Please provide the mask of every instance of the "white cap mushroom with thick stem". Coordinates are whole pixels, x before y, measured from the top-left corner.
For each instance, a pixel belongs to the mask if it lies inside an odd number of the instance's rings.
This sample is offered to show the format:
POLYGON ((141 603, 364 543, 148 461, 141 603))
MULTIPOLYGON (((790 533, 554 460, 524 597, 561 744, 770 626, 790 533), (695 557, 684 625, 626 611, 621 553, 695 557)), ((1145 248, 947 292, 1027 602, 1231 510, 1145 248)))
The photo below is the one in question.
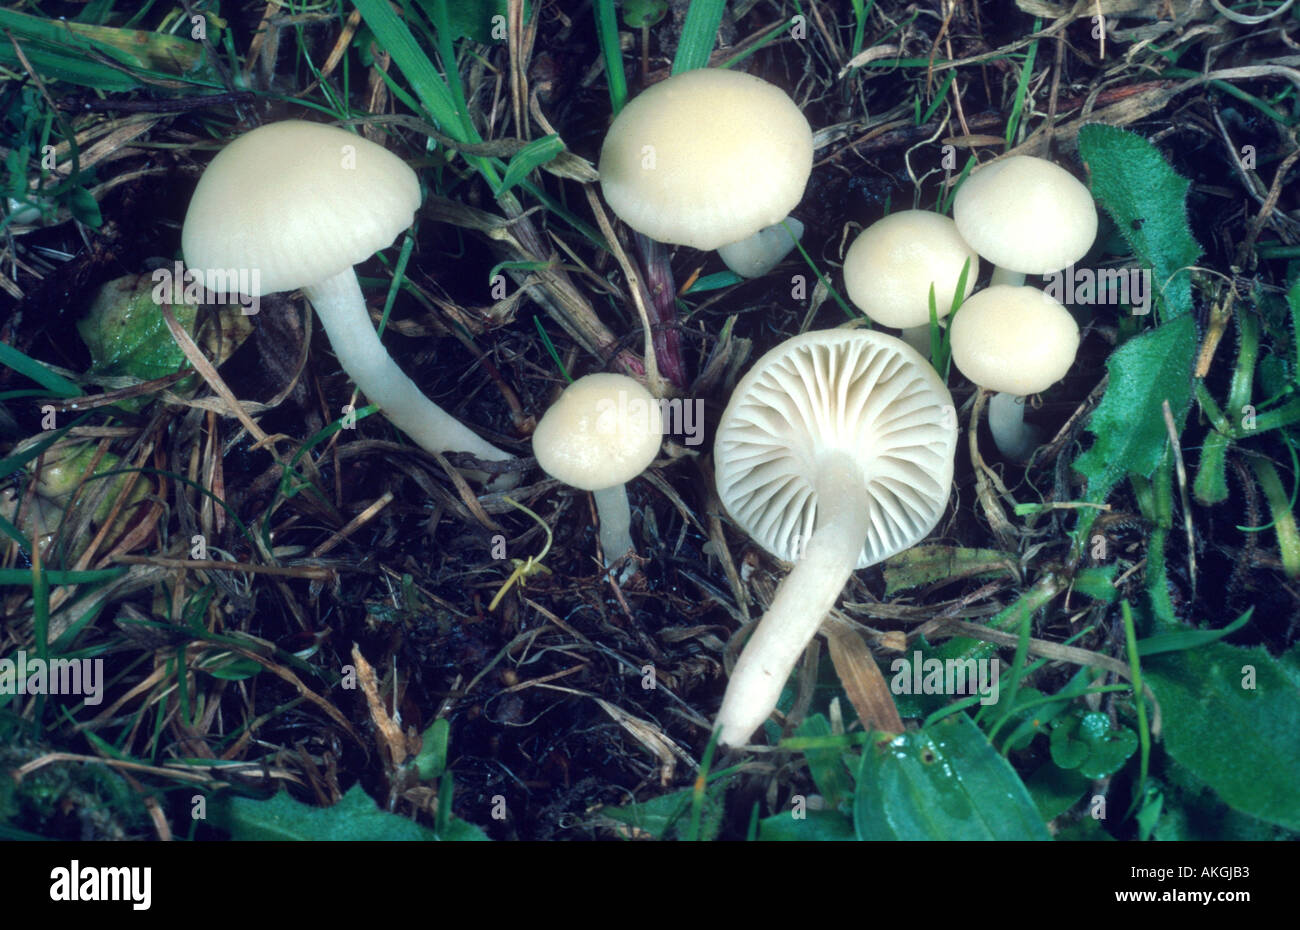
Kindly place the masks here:
POLYGON ((375 143, 339 128, 303 121, 290 120, 265 125, 236 138, 214 158, 202 176, 188 208, 181 238, 187 266, 202 276, 207 289, 218 290, 232 272, 248 272, 256 296, 301 288, 316 310, 341 365, 369 400, 421 447, 431 452, 464 451, 484 460, 506 460, 513 457, 484 440, 428 399, 395 363, 377 336, 352 267, 388 245, 411 223, 421 198, 416 175, 400 158, 375 143))
POLYGON ((953 364, 972 382, 995 393, 989 405, 989 426, 1000 453, 1015 461, 1026 461, 1039 444, 1036 435, 1023 421, 1024 396, 1041 392, 1065 375, 1075 358, 1080 341, 1078 325, 1065 306, 1035 287, 994 285, 968 299, 953 320, 950 338, 953 364))
POLYGON ((732 673, 717 720, 722 744, 734 746, 744 743, 772 711, 795 664, 855 568, 867 567, 915 544, 930 532, 943 513, 951 489, 957 433, 952 397, 929 363, 901 340, 876 331, 839 329, 806 333, 790 339, 763 355, 736 388, 721 420, 713 452, 720 501, 737 524, 769 552, 795 563, 744 649, 732 673))
POLYGON ((533 433, 533 449, 539 465, 547 474, 572 487, 593 492, 600 524, 600 538, 607 566, 613 564, 634 548, 630 532, 630 511, 625 484, 645 470, 653 460, 662 443, 662 417, 658 403, 640 383, 622 374, 598 373, 582 377, 572 383, 542 417, 533 433))
MULTIPOLYGON (((699 69, 678 74, 648 88, 626 105, 610 126, 601 150, 599 169, 602 191, 611 208, 628 226, 655 240, 709 250, 742 240, 781 222, 802 198, 813 164, 812 130, 802 112, 781 88, 751 75, 722 69, 699 69)), ((786 242, 790 238, 777 227, 786 242)))
POLYGON ((933 287, 937 318, 941 320, 948 315, 964 265, 970 263, 961 299, 965 299, 973 291, 979 270, 979 255, 961 238, 952 219, 930 211, 904 210, 885 217, 865 229, 852 243, 844 259, 845 286, 849 297, 875 324, 902 329, 902 339, 923 354, 929 351, 929 296, 933 287))
POLYGON ((1026 274, 1043 275, 1058 271, 1084 257, 1094 242, 1099 222, 1091 192, 1069 172, 1046 159, 1030 156, 1009 156, 976 170, 960 187, 953 201, 953 218, 963 239, 995 266, 991 284, 1023 285, 1026 274))

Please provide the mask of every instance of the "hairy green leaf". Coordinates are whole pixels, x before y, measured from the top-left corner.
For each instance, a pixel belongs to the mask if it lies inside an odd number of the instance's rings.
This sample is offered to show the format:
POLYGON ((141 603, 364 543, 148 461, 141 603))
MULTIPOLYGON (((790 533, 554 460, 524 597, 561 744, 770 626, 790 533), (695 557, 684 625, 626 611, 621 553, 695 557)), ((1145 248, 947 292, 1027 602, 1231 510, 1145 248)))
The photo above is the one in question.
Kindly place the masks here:
POLYGON ((1088 124, 1078 132, 1079 154, 1090 170, 1092 192, 1115 221, 1120 232, 1141 261, 1152 269, 1152 290, 1165 320, 1191 311, 1190 275, 1187 270, 1201 256, 1201 249, 1189 229, 1185 203, 1190 182, 1176 173, 1153 144, 1133 132, 1103 124, 1088 124))
POLYGON ((1165 722, 1164 740, 1167 753, 1210 786, 1233 808, 1268 822, 1300 830, 1300 739, 1300 684, 1294 676, 1297 650, 1279 662, 1261 647, 1243 648, 1216 643, 1188 651, 1156 656, 1143 662, 1143 674, 1160 702, 1165 722))

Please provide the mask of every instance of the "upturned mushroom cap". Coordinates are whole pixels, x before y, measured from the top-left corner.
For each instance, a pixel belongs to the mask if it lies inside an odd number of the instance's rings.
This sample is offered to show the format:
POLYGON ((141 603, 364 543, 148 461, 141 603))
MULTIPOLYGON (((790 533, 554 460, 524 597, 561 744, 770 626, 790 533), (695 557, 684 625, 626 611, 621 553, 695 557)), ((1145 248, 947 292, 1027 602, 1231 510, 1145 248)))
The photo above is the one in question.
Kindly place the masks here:
POLYGON ((979 269, 979 257, 975 250, 962 239, 952 219, 929 211, 905 210, 885 217, 865 229, 855 240, 845 256, 844 269, 846 289, 851 299, 867 316, 880 325, 904 329, 925 325, 929 322, 929 293, 933 284, 938 318, 946 317, 951 308, 951 301, 966 261, 970 261, 963 299, 973 291, 979 269))
POLYGON ((309 286, 339 273, 387 246, 411 223, 421 198, 416 174, 399 157, 375 143, 339 128, 295 119, 264 125, 235 139, 216 156, 201 177, 191 201, 182 231, 182 247, 188 267, 204 276, 206 287, 217 290, 220 272, 230 269, 258 269, 260 278, 257 296, 309 286))
POLYGON ((951 325, 952 360, 959 370, 974 383, 989 390, 1020 396, 1039 393, 1064 376, 1074 361, 1080 341, 1078 326, 1068 310, 1056 300, 1037 288, 996 285, 975 294, 962 305, 951 325))
POLYGON ((1075 262, 1086 254, 1096 237, 1098 218, 1093 198, 1087 188, 1066 170, 1045 159, 1029 156, 1010 156, 974 172, 959 188, 953 203, 953 214, 959 234, 982 256, 999 267, 1024 274, 1049 274, 1075 262))
POLYGON ((719 69, 702 69, 681 73, 653 86, 630 101, 612 123, 603 145, 598 167, 603 193, 612 210, 630 227, 655 240, 709 250, 742 239, 785 218, 802 197, 812 167, 812 132, 805 117, 783 89, 750 75, 719 69))
POLYGON ((570 486, 583 490, 595 491, 624 484, 645 470, 658 452, 662 439, 662 420, 658 403, 640 383, 626 376, 612 373, 597 373, 580 378, 572 383, 543 415, 533 434, 533 449, 539 465, 546 473, 570 486))
POLYGON ((820 458, 835 452, 845 452, 858 466, 870 497, 870 527, 857 567, 869 566, 913 545, 929 533, 942 515, 951 487, 957 434, 955 413, 949 391, 926 360, 900 340, 877 331, 836 329, 806 333, 792 338, 763 355, 737 386, 720 422, 714 452, 717 490, 724 508, 748 535, 779 558, 794 561, 812 536, 819 506, 837 507, 836 501, 819 502, 814 484, 820 458))

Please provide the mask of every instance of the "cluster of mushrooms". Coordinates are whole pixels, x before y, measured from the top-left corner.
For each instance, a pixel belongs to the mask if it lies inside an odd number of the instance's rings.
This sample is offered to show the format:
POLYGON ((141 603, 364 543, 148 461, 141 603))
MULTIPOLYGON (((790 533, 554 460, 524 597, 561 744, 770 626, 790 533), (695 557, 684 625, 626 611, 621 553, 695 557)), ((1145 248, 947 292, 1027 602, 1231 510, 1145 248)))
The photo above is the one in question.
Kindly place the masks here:
MULTIPOLYGON (((1061 168, 1041 159, 1009 156, 971 175, 954 199, 954 219, 914 209, 890 215, 864 230, 844 256, 845 287, 850 297, 875 323, 902 331, 902 339, 862 327, 812 331, 790 338, 762 356, 736 386, 718 426, 713 452, 718 497, 735 524, 771 554, 794 563, 733 669, 717 722, 723 745, 743 745, 771 713, 795 664, 853 573, 919 543, 940 521, 952 486, 957 426, 951 394, 926 357, 931 289, 944 316, 964 268, 969 265, 962 302, 951 326, 952 360, 973 383, 998 393, 990 406, 990 426, 1004 455, 1023 460, 1035 445, 1022 420, 1023 399, 1060 379, 1073 361, 1080 334, 1068 310, 1038 289, 1023 286, 1024 275, 1054 272, 1081 258, 1095 238, 1098 217, 1087 189, 1061 168), (996 265, 992 286, 972 296, 981 255, 996 265)), ((260 294, 300 289, 315 307, 343 369, 389 418, 425 450, 467 452, 485 463, 512 458, 440 409, 393 363, 375 333, 352 267, 389 243, 411 223, 421 195, 415 173, 388 150, 342 129, 287 120, 250 131, 220 151, 200 180, 185 221, 182 246, 189 267, 215 289, 225 268, 260 268, 260 294)), ((605 200, 627 226, 656 241, 718 251, 729 268, 746 277, 764 275, 781 261, 803 228, 787 215, 800 201, 812 169, 813 141, 808 121, 784 90, 748 74, 707 68, 670 77, 634 98, 612 122, 598 165, 605 200)), ((532 438, 538 465, 552 477, 595 495, 604 561, 611 566, 633 550, 625 485, 648 467, 660 449, 663 425, 658 403, 639 382, 623 375, 597 372, 575 380, 540 420, 532 438)))

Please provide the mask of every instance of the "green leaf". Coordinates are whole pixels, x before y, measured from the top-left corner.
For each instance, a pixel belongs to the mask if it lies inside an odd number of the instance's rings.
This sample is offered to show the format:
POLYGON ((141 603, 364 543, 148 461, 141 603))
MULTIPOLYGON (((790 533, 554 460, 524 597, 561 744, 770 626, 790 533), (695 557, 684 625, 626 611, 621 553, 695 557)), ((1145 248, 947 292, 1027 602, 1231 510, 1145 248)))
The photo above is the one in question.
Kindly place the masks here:
POLYGON ((1074 806, 1088 788, 1090 781, 1076 771, 1063 769, 1050 761, 1042 765, 1025 780, 1025 784, 1038 809, 1040 815, 1046 822, 1056 818, 1074 806))
POLYGON ((234 796, 220 798, 214 806, 214 823, 229 832, 235 841, 376 841, 381 840, 424 841, 442 839, 487 839, 480 829, 468 824, 456 827, 453 835, 441 837, 432 830, 404 817, 381 810, 359 785, 355 784, 333 807, 323 808, 296 801, 285 791, 268 800, 262 801, 234 796))
POLYGON ((628 27, 637 29, 650 27, 661 21, 667 13, 668 5, 664 0, 626 0, 623 4, 623 21, 628 27))
POLYGON ((743 283, 746 279, 729 270, 702 276, 696 280, 685 293, 690 294, 705 292, 743 283))
POLYGON ((434 781, 445 771, 450 725, 446 718, 439 718, 432 723, 422 735, 422 747, 414 762, 421 781, 434 781))
POLYGON ((1186 197, 1190 182, 1176 173, 1153 144, 1130 131, 1103 124, 1088 124, 1078 134, 1079 151, 1090 172, 1093 193, 1114 220, 1120 232, 1141 261, 1153 271, 1152 289, 1164 320, 1191 312, 1190 266, 1201 256, 1201 249, 1190 231, 1187 220, 1186 197))
POLYGON ((1169 755, 1212 788, 1234 809, 1293 830, 1300 829, 1300 740, 1300 684, 1288 675, 1288 667, 1300 654, 1295 649, 1281 662, 1274 659, 1261 647, 1247 649, 1216 643, 1188 651, 1155 657, 1143 663, 1143 675, 1160 702, 1165 722, 1164 743, 1169 755))
POLYGON ((1128 727, 1113 728, 1106 713, 1077 711, 1054 721, 1050 744, 1053 762, 1062 769, 1074 770, 1087 779, 1097 779, 1107 777, 1117 772, 1138 747, 1138 736, 1128 727))
POLYGON ((899 591, 937 582, 973 577, 1013 573, 1016 562, 1014 557, 998 550, 961 548, 939 545, 919 545, 889 558, 883 565, 887 598, 899 591))
POLYGON ((797 818, 790 812, 773 815, 759 822, 759 841, 807 842, 812 841, 850 841, 856 839, 852 820, 843 814, 827 810, 807 810, 802 817, 797 818))
MULTIPOLYGON (((185 355, 173 339, 153 294, 154 284, 149 275, 129 275, 108 282, 101 287, 87 315, 77 322, 77 330, 88 347, 92 361, 91 374, 134 377, 145 381, 160 378, 180 370, 186 363, 185 355)), ((193 337, 197 305, 178 302, 171 305, 172 312, 183 329, 193 337)), ((132 398, 134 408, 143 403, 143 398, 132 398)))
MULTIPOLYGON (((853 783, 845 762, 845 754, 840 748, 810 748, 803 751, 814 783, 831 810, 839 810, 841 803, 851 800, 853 794, 853 783)), ((829 723, 822 714, 814 714, 807 717, 795 733, 795 737, 821 737, 832 735, 829 723)))
MULTIPOLYGON (((1086 501, 1102 503, 1111 489, 1124 477, 1131 474, 1149 478, 1159 464, 1169 440, 1161 403, 1168 399, 1176 428, 1180 430, 1190 402, 1193 358, 1196 350, 1196 328, 1191 315, 1176 319, 1133 338, 1116 350, 1106 364, 1111 378, 1105 393, 1086 428, 1097 437, 1090 448, 1075 460, 1074 467, 1087 478, 1086 501)), ((1079 521, 1081 538, 1097 515, 1095 509, 1084 508, 1079 521)))
POLYGON ((1015 770, 991 746, 984 735, 965 714, 955 714, 925 730, 909 732, 890 741, 864 747, 858 774, 854 807, 854 823, 859 840, 1050 839, 1041 816, 1015 770))
MULTIPOLYGON (((694 794, 693 788, 687 788, 644 802, 634 802, 621 807, 603 807, 600 812, 604 816, 646 832, 655 839, 680 838, 690 825, 690 817, 684 815, 690 811, 694 794)), ((698 839, 705 841, 714 839, 720 830, 724 811, 724 798, 730 776, 736 769, 727 769, 710 774, 710 782, 706 790, 698 839)))
POLYGON ((509 160, 500 188, 495 192, 498 197, 525 179, 529 173, 538 167, 552 160, 566 149, 558 134, 552 134, 529 142, 509 160))
MULTIPOLYGON (((456 0, 447 5, 447 19, 452 42, 461 38, 469 38, 477 43, 487 44, 503 38, 500 34, 493 36, 493 16, 499 16, 503 18, 497 22, 504 26, 508 12, 506 0, 456 0)), ((432 18, 430 0, 420 0, 420 4, 432 18)), ((525 21, 528 16, 528 6, 526 3, 524 13, 525 21)))
POLYGON ((1119 594, 1114 586, 1114 578, 1117 572, 1118 566, 1112 563, 1107 565, 1086 567, 1078 571, 1073 580, 1073 589, 1085 595, 1107 603, 1113 603, 1119 594))
POLYGON ((1146 656, 1192 649, 1221 639, 1237 631, 1248 623, 1252 616, 1255 608, 1251 607, 1229 625, 1220 629, 1190 630, 1160 634, 1138 641, 1138 652, 1140 656, 1146 656))

